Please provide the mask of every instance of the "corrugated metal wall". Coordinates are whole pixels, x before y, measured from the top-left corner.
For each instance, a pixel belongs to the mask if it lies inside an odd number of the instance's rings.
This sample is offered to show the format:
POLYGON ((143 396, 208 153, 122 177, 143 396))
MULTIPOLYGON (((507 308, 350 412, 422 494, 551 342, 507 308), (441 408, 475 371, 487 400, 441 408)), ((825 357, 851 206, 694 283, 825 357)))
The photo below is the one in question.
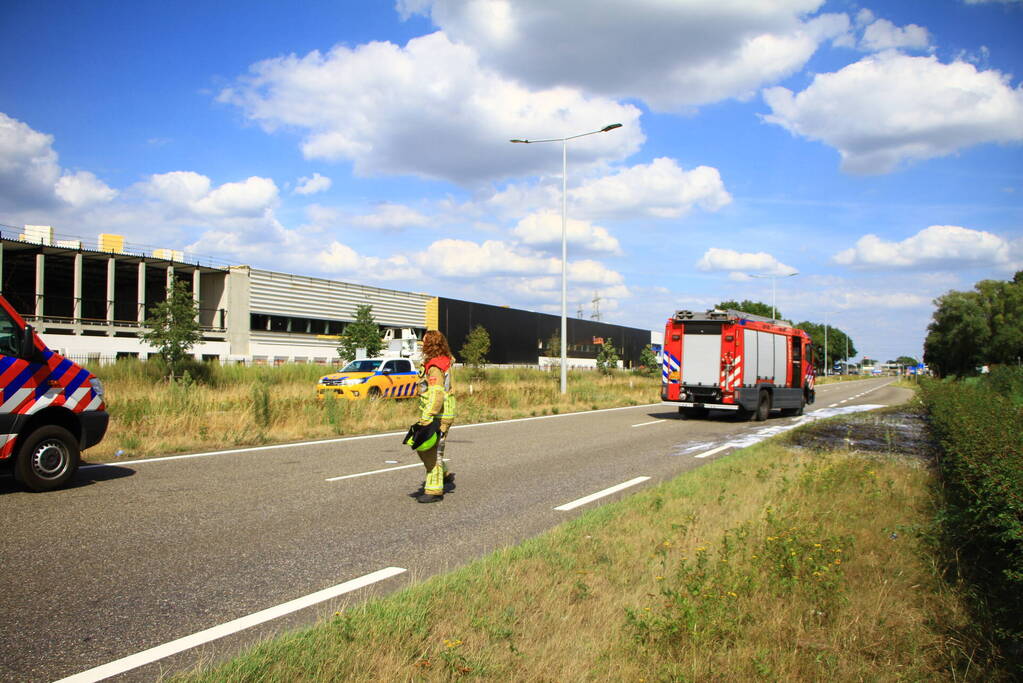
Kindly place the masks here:
POLYGON ((250 312, 255 313, 348 321, 354 320, 356 309, 360 304, 371 304, 374 321, 380 326, 426 328, 426 307, 432 298, 428 295, 379 288, 330 280, 252 269, 250 273, 250 312))

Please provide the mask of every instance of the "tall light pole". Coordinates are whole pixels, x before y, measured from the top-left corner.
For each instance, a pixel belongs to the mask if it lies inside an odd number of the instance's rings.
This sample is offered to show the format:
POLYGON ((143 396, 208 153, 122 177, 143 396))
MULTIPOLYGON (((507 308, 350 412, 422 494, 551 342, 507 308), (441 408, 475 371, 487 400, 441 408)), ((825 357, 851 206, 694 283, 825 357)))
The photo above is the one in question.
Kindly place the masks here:
POLYGON ((825 376, 829 376, 828 353, 828 316, 835 312, 831 311, 827 311, 825 314, 825 329, 824 358, 825 362, 824 364, 825 376))
POLYGON ((760 275, 752 274, 749 276, 756 278, 770 278, 772 282, 772 319, 777 319, 776 306, 776 289, 775 282, 778 277, 790 277, 800 274, 797 272, 793 272, 788 274, 779 276, 777 275, 760 275))
POLYGON ((561 142, 563 147, 562 200, 562 286, 561 309, 561 331, 560 390, 562 394, 567 393, 567 141, 577 138, 594 134, 607 132, 623 126, 619 123, 613 123, 601 129, 567 137, 535 140, 519 139, 513 139, 509 142, 527 144, 553 142, 561 142))

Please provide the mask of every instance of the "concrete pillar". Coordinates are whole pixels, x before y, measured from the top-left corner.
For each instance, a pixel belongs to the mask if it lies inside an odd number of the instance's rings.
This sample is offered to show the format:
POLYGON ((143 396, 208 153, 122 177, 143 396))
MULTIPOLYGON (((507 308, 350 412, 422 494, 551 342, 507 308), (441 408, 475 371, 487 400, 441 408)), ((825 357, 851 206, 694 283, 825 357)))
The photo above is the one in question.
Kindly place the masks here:
POLYGON ((193 284, 193 299, 196 305, 197 310, 196 313, 196 321, 201 324, 201 311, 199 310, 201 307, 201 272, 197 267, 193 272, 192 280, 193 284))
POLYGON ((80 252, 75 254, 73 262, 73 318, 76 323, 80 322, 82 317, 83 260, 83 256, 80 252))
POLYGON ((143 259, 139 264, 138 268, 137 297, 138 323, 144 323, 146 316, 145 306, 146 298, 146 264, 143 259))
POLYGON ((230 266, 227 281, 227 336, 229 344, 229 353, 236 357, 245 357, 251 360, 250 343, 250 270, 248 266, 230 266))
POLYGON ((44 313, 44 298, 45 294, 44 290, 45 256, 41 251, 36 255, 36 259, 35 308, 35 315, 41 317, 44 313))
POLYGON ((106 290, 107 296, 107 307, 106 320, 108 325, 113 323, 115 316, 115 299, 116 285, 115 281, 116 273, 116 261, 113 257, 109 257, 107 267, 107 286, 106 290))

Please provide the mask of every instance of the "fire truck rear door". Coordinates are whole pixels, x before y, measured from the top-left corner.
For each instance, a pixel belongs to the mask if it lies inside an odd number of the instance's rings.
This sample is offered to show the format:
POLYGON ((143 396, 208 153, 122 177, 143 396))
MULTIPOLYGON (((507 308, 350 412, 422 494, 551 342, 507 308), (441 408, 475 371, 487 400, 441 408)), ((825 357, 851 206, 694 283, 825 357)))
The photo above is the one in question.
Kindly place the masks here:
POLYGON ((721 324, 716 322, 687 322, 684 327, 685 331, 683 347, 682 372, 682 384, 689 385, 718 386, 720 379, 721 347, 721 324))

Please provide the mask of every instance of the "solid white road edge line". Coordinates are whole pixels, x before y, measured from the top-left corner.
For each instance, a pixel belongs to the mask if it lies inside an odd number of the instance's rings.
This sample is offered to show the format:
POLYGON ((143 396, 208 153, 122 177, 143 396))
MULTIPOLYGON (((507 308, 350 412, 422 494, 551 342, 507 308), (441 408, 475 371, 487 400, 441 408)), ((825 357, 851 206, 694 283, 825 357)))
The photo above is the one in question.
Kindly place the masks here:
MULTIPOLYGON (((250 452, 314 445, 321 445, 360 440, 398 436, 402 435, 406 432, 388 432, 390 433, 373 434, 332 439, 242 448, 210 452, 206 452, 127 461, 114 461, 107 463, 102 463, 83 465, 78 469, 86 469, 102 467, 115 467, 125 465, 135 465, 140 464, 250 452)), ((655 403, 621 407, 524 418, 452 426, 451 430, 500 425, 525 421, 559 418, 648 407, 659 406, 660 402, 655 403)))
POLYGON ((651 478, 647 476, 640 476, 625 482, 574 501, 554 508, 554 510, 563 511, 568 511, 586 504, 593 501, 646 481, 651 478))
POLYGON ((731 447, 731 443, 723 445, 694 456, 696 458, 703 458, 708 457, 715 454, 727 449, 731 447))
POLYGON ((100 681, 192 648, 342 595, 405 572, 405 568, 389 567, 341 584, 308 595, 196 633, 62 679, 56 683, 79 683, 100 681))

